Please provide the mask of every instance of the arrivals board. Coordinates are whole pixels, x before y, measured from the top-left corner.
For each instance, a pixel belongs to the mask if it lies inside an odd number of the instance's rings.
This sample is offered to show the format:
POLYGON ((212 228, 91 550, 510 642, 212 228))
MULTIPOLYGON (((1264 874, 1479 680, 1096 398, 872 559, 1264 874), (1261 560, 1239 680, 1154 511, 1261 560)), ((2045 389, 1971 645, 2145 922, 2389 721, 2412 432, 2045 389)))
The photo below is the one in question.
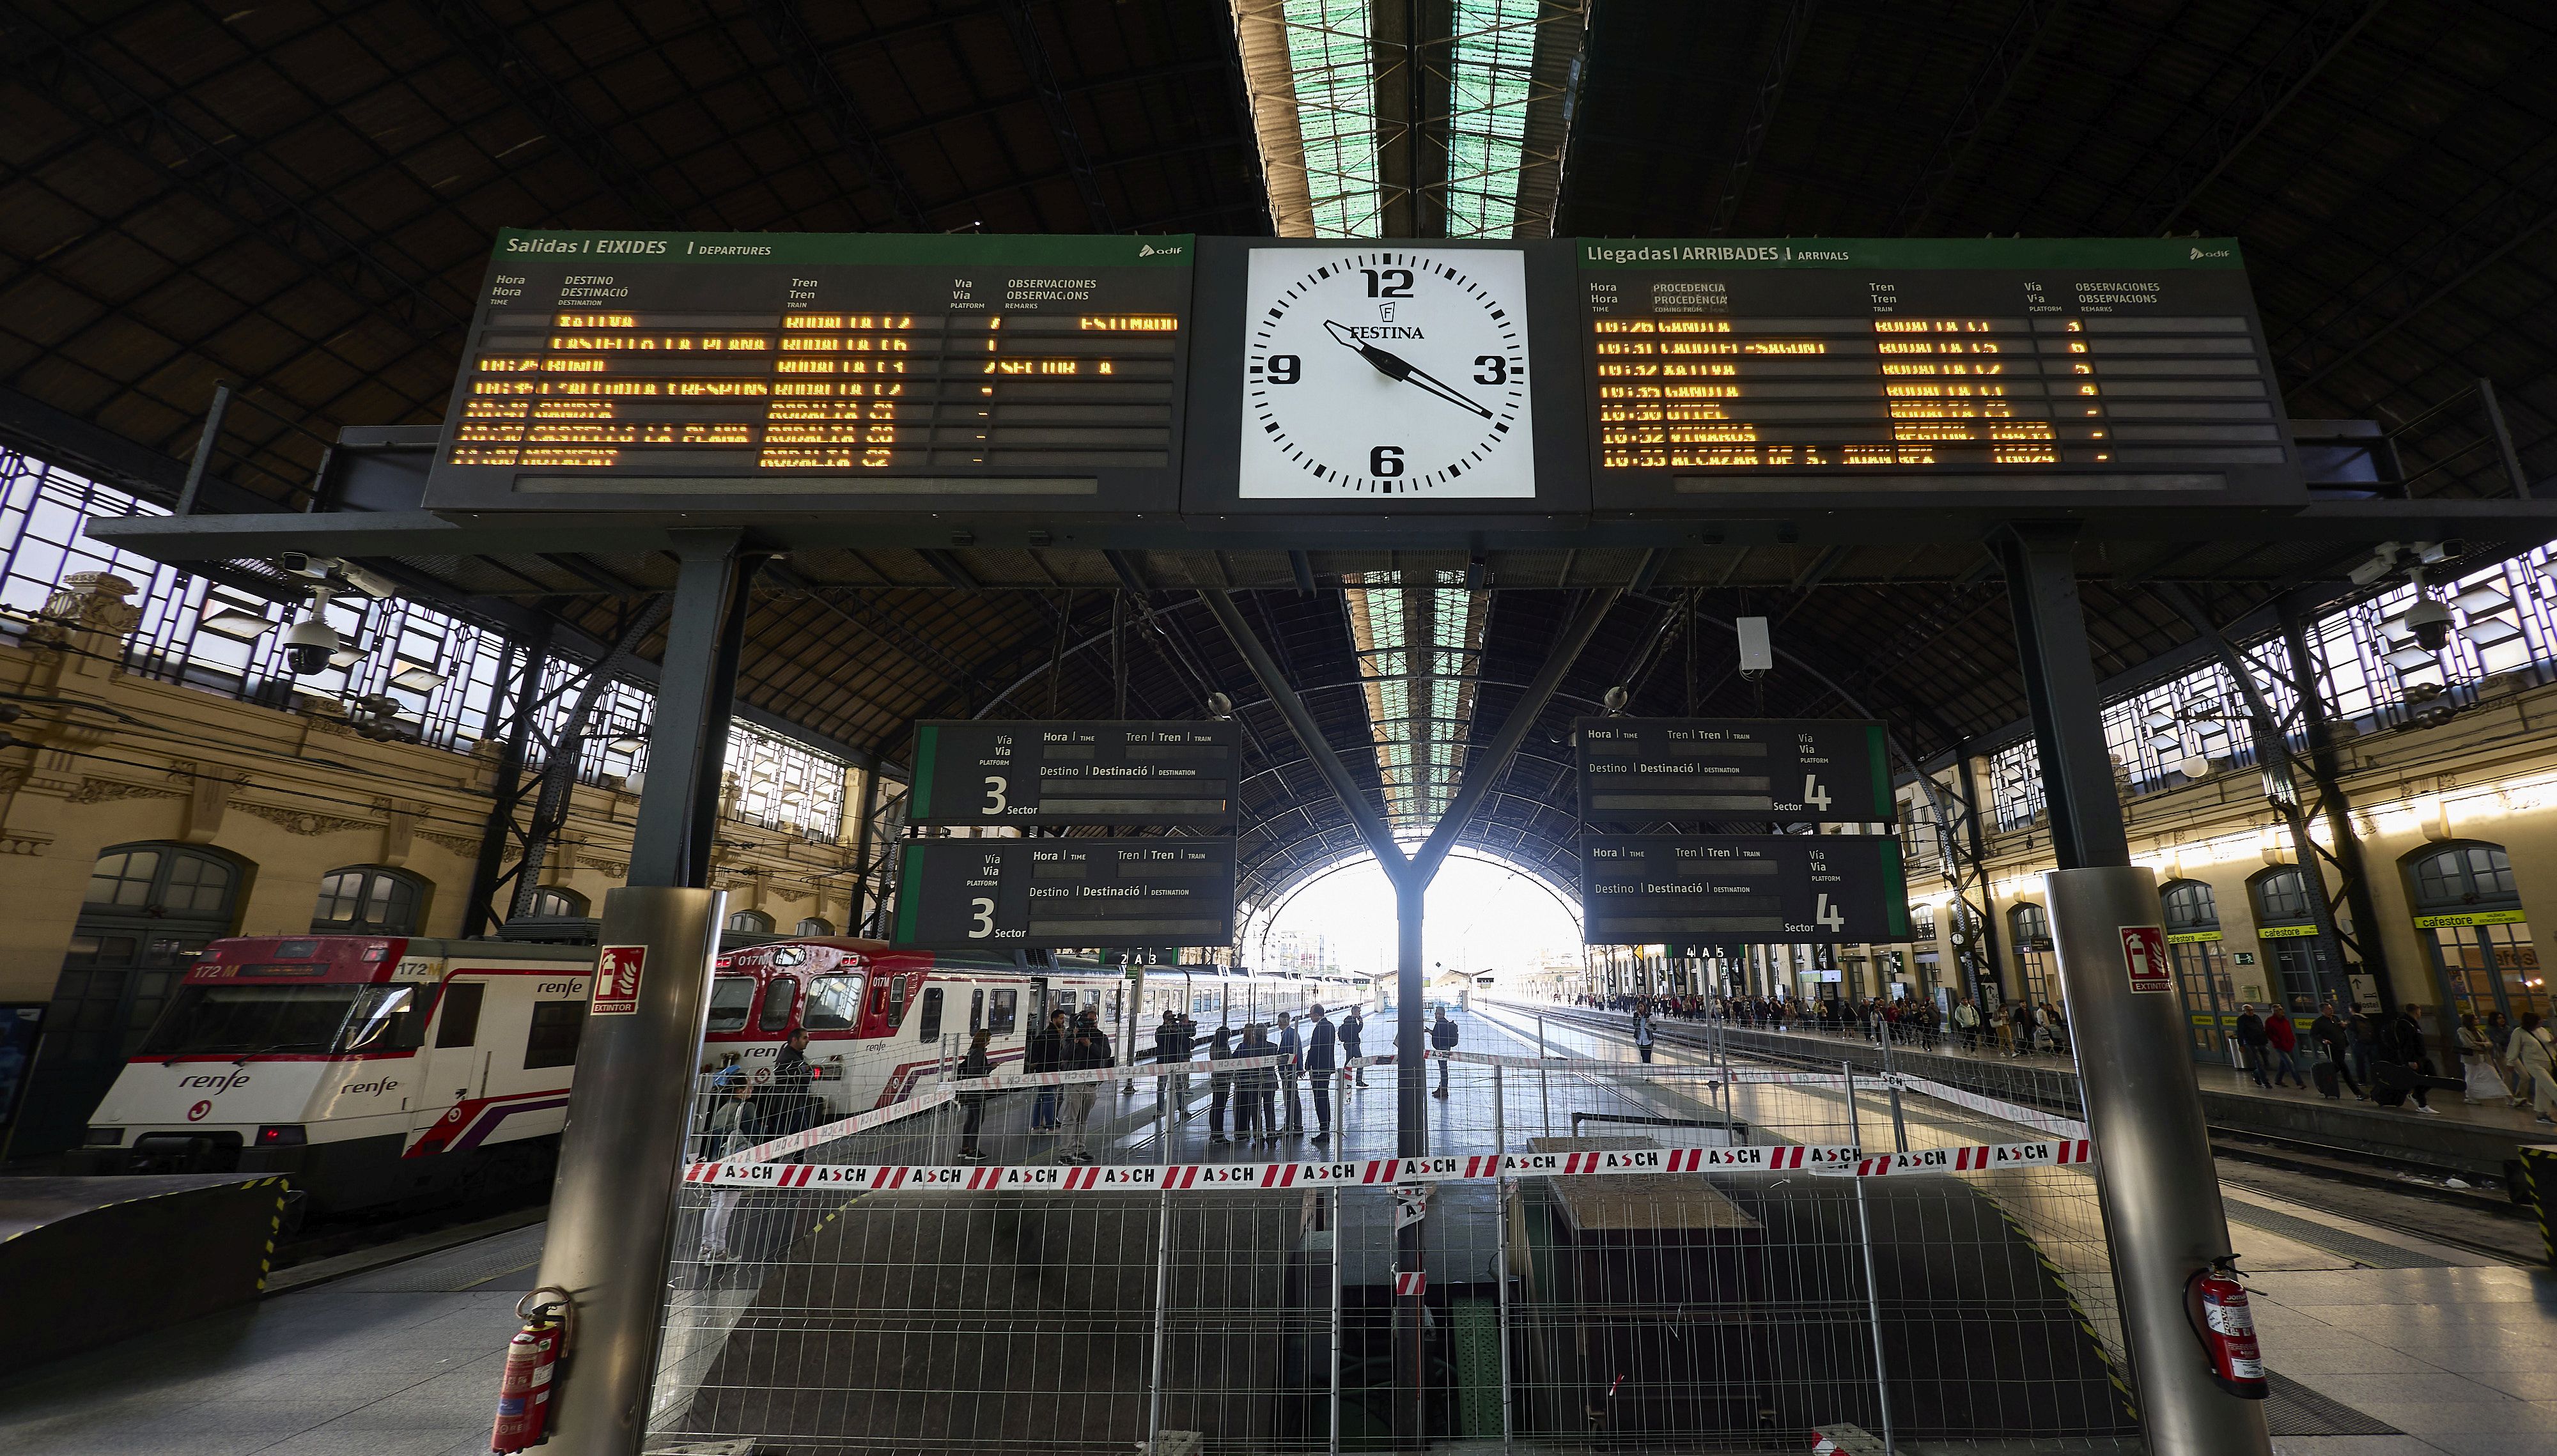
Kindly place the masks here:
POLYGON ((1579 241, 1580 304, 1595 509, 1695 508, 1729 496, 1852 491, 1900 501, 2029 489, 2046 499, 2158 495, 2228 500, 2302 499, 2301 473, 2237 245, 2231 239, 1822 239, 1579 241))
POLYGON ((1897 817, 1882 723, 1857 720, 1656 719, 1612 717, 1578 719, 1574 724, 1581 820, 1586 824, 1630 827, 1664 823, 1737 821, 1817 823, 1894 823, 1897 817))
POLYGON ((1591 944, 1652 944, 1704 941, 1756 943, 1850 943, 1903 941, 1909 937, 1907 892, 1898 840, 1888 836, 1588 836, 1581 838, 1584 942, 1591 944))
POLYGON ((1234 925, 1235 843, 1231 838, 1056 839, 930 839, 904 842, 891 940, 899 948, 946 950, 977 948, 1081 949, 1231 945, 1234 925))
POLYGON ((1187 237, 507 232, 500 233, 470 336, 425 502, 434 509, 791 509, 1168 511, 1176 506, 1192 244, 1187 237))
POLYGON ((1155 826, 1231 830, 1236 823, 1236 782, 1240 769, 1240 734, 1231 722, 1017 722, 949 721, 917 723, 909 822, 934 826, 1072 825, 1155 826))

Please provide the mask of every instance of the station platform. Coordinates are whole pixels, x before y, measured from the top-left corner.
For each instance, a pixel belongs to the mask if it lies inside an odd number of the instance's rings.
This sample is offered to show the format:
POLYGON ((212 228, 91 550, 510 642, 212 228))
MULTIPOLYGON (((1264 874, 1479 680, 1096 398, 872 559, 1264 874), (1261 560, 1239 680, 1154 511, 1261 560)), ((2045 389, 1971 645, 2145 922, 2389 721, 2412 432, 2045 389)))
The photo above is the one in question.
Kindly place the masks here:
MULTIPOLYGON (((2307 1087, 2258 1088, 2246 1073, 2234 1067, 2196 1064, 2193 1070, 2204 1097, 2206 1116, 2215 1127, 2297 1139, 2422 1165, 2449 1176, 2502 1180, 2518 1146, 2557 1141, 2557 1126, 2535 1122, 2528 1108, 2513 1110, 2504 1101, 2468 1103, 2458 1091, 2434 1088, 2427 1097, 2434 1114, 2419 1113, 2413 1101, 2394 1109, 2356 1100, 2349 1089, 2332 1100, 2307 1087)), ((2022 1072, 2048 1079, 2074 1103, 2077 1073, 2068 1057, 2041 1050, 2020 1057, 1997 1050, 1965 1050, 1956 1036, 1941 1033, 1932 1049, 1907 1041, 1895 1044, 1887 1063, 1884 1049, 1857 1029, 1833 1033, 1798 1026, 1728 1026, 1729 1045, 1809 1060, 1849 1063, 1878 1073, 1888 1065, 1909 1073, 1935 1060, 1999 1076, 2022 1072)), ((1621 1032, 1630 1029, 1630 1014, 1581 1006, 1520 1001, 1500 1003, 1514 1014, 1547 1013, 1549 1025, 1577 1016, 1621 1032)), ((1663 1041, 1692 1044, 1707 1034, 1707 1022, 1666 1016, 1655 1023, 1663 1041)), ((1630 1044, 1611 1037, 1603 1055, 1631 1057, 1630 1044)))
MULTIPOLYGON (((886 1449, 864 1424, 894 1412, 791 1390, 817 1370, 799 1332, 848 1315, 875 1341, 916 1317, 926 1288, 874 1260, 882 1227, 921 1259, 946 1256, 926 1240, 966 1245, 958 1275, 996 1320, 976 1347, 937 1333, 929 1379, 943 1390, 1000 1375, 1035 1418, 1015 1438, 1129 1424, 1131 1381, 1143 1382, 1154 1199, 1134 1200, 1116 1217, 1085 1201, 1042 1223, 1038 1211, 953 1215, 938 1194, 805 1200, 740 1211, 729 1261, 694 1259, 695 1224, 679 1226, 668 1366, 694 1407, 661 1427, 697 1426, 704 1434, 651 1440, 652 1452, 740 1430, 767 1432, 766 1452, 886 1449), (852 1209, 892 1219, 860 1236, 852 1209)), ((532 1283, 545 1226, 536 1225, 340 1278, 0 1376, 0 1449, 29 1456, 289 1456, 355 1451, 440 1456, 481 1451, 515 1298, 532 1283)), ((2557 1279, 2547 1271, 2234 1183, 2223 1185, 2275 1379, 2276 1449, 2292 1456, 2557 1456, 2557 1279)), ((1177 1415, 1188 1422, 1203 1390, 1258 1409, 1275 1373, 1306 1357, 1284 1328, 1236 1313, 1302 1283, 1323 1236, 1297 1232, 1309 1197, 1288 1193, 1175 1207, 1172 1241, 1203 1256, 1171 1281, 1177 1415), (1217 1249, 1291 1249, 1264 1266, 1216 1266, 1217 1249)), ((1102 1092, 1086 1143, 1106 1163, 1380 1156, 1393 1152, 1394 1069, 1381 1067, 1341 1100, 1328 1145, 1291 1132, 1274 1146, 1211 1142, 1206 1078, 1196 1078, 1168 1129, 1147 1087, 1102 1092)), ((1566 1069, 1540 1100, 1534 1069, 1510 1076, 1502 1106, 1460 1065, 1447 1097, 1430 1099, 1433 1152, 1647 1131, 1621 1116, 1609 1126, 1585 1119, 1602 1101, 1565 1096, 1566 1069)), ((1834 1089, 1802 1085, 1733 1087, 1719 1104, 1693 1079, 1610 1090, 1670 1119, 1843 1133, 1848 1110, 1834 1089)), ((2040 1198, 2008 1202, 2061 1279, 2092 1277, 2072 1262, 2103 1242, 2086 1172, 2065 1166, 2035 1173, 2040 1198)), ((1897 1127, 1880 1098, 1855 1103, 1853 1134, 1868 1147, 1994 1139, 2002 1126, 1980 1112, 1910 1097, 1897 1127)), ((1045 1163, 1062 1153, 1058 1134, 1027 1128, 1028 1096, 999 1102, 985 1146, 997 1162, 1045 1163)), ((1505 1005, 1457 1012, 1465 1051, 1535 1056, 1534 1016, 1505 1005)), ((1633 1060, 1620 1035, 1548 1017, 1546 1052, 1575 1059, 1633 1060)), ((1431 1258, 1433 1282, 1482 1262, 1451 1203, 1431 1258)), ((918 1158, 955 1138, 956 1118, 943 1112, 909 1134, 918 1158)), ((1911 1327, 1968 1349, 1982 1334, 1911 1313, 1911 1327)), ((1268 1444, 1210 1439, 1208 1451, 1302 1447, 1273 1423, 1268 1444)), ((1739 1210, 1773 1229, 1783 1206, 1748 1192, 1739 1210)), ((972 1449, 906 1435, 895 1450, 972 1449)), ((872 1370, 839 1341, 826 1358, 872 1370)), ((1964 1451, 1966 1443, 1902 1443, 1908 1450, 1964 1451)), ((1664 1045, 1660 1062, 1692 1063, 1686 1048, 1664 1045)))

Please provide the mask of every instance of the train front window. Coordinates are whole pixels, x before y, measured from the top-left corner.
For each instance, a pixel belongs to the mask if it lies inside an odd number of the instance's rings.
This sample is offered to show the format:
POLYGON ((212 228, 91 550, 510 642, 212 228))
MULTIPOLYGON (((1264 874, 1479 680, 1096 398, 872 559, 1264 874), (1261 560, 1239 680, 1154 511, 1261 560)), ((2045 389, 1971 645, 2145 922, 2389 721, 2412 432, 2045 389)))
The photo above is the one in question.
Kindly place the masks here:
POLYGON ((858 1017, 863 989, 863 979, 859 974, 818 977, 810 987, 801 1024, 813 1031, 839 1031, 852 1029, 858 1017))
POLYGON ((184 986, 153 1026, 136 1055, 143 1057, 243 1056, 407 1049, 418 1045, 424 1024, 416 1009, 415 987, 301 986, 240 984, 184 986))
POLYGON ((712 1033, 731 1033, 744 1030, 752 1010, 755 996, 755 982, 748 977, 716 977, 705 1030, 712 1033))

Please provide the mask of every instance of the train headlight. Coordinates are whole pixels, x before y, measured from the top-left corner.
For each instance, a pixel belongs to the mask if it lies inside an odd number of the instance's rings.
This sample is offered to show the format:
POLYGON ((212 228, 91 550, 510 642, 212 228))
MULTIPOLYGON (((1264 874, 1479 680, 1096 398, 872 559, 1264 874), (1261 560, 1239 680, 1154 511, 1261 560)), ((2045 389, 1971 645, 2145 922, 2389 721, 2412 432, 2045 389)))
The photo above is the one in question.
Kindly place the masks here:
POLYGON ((123 1143, 125 1128, 121 1126, 87 1126, 83 1140, 83 1146, 119 1146, 123 1143))

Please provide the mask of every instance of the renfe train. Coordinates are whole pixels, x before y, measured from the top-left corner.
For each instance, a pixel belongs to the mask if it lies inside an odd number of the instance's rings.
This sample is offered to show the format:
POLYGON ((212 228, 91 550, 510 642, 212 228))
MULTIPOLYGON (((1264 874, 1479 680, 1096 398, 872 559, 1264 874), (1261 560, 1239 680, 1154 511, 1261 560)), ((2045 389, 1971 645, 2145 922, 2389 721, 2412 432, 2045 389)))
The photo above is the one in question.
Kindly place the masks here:
MULTIPOLYGON (((592 984, 594 948, 484 940, 324 936, 236 938, 209 945, 96 1111, 65 1170, 75 1173, 229 1171, 287 1173, 313 1213, 336 1213, 388 1204, 426 1205, 549 1178, 564 1122, 592 984)), ((1093 964, 1029 966, 992 957, 892 951, 879 942, 835 938, 782 941, 721 953, 714 965, 701 1066, 714 1069, 734 1052, 750 1076, 767 1072, 791 1030, 804 1027, 823 1118, 902 1100, 959 1054, 973 1028, 988 1028, 997 1065, 1016 1064, 1048 1008, 1095 1009, 1126 1058, 1147 1058, 1162 1012, 1180 1008, 1206 1030, 1325 1003, 1337 1007, 1367 996, 1365 981, 1239 975, 1208 967, 1149 967, 1134 1003, 1131 979, 1093 964)))

